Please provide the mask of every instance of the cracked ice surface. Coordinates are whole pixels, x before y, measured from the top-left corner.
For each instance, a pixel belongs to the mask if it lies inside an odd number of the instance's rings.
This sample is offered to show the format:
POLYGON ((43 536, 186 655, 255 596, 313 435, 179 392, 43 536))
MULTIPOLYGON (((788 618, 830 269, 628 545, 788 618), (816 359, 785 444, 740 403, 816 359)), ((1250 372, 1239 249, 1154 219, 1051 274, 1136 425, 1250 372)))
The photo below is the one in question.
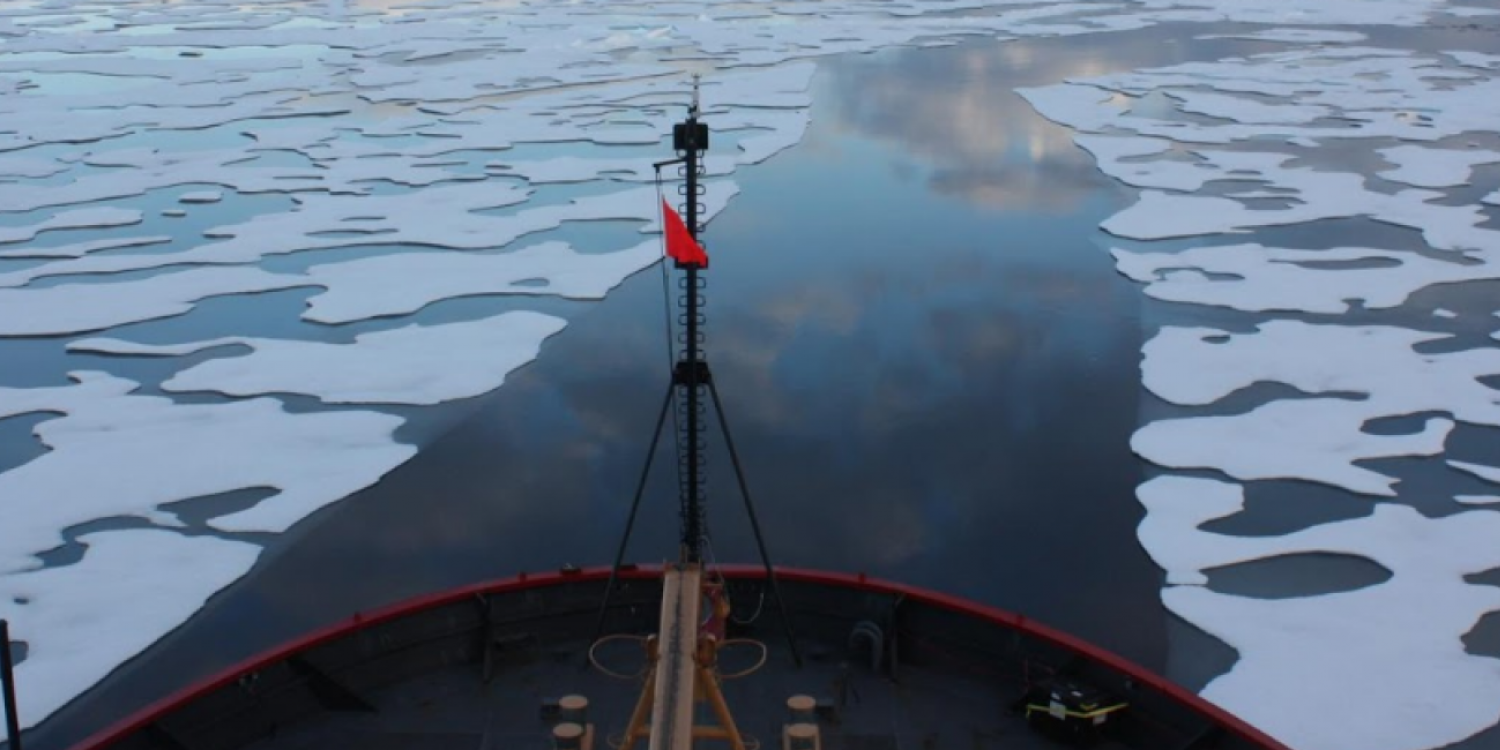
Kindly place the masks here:
MULTIPOLYGON (((1451 496, 1458 514, 1429 519, 1405 503, 1450 500, 1410 497, 1375 459, 1416 456, 1442 461, 1456 424, 1500 425, 1500 391, 1488 385, 1500 371, 1500 350, 1492 346, 1427 353, 1463 341, 1447 334, 1386 325, 1350 325, 1333 316, 1401 310, 1418 291, 1437 285, 1500 279, 1500 239, 1482 199, 1457 200, 1456 188, 1485 183, 1498 154, 1476 146, 1475 134, 1496 134, 1500 85, 1494 56, 1462 51, 1435 53, 1347 45, 1364 37, 1330 29, 1274 29, 1247 36, 1294 45, 1286 51, 1091 77, 1020 91, 1043 116, 1070 127, 1103 173, 1141 190, 1135 203, 1102 223, 1114 235, 1141 241, 1240 235, 1239 244, 1179 242, 1177 249, 1112 248, 1117 268, 1158 301, 1228 308, 1257 316, 1234 330, 1176 325, 1163 327, 1144 345, 1143 383, 1155 396, 1197 413, 1148 422, 1131 439, 1135 452, 1163 468, 1209 470, 1244 482, 1291 479, 1325 484, 1382 501, 1369 517, 1334 521, 1275 536, 1241 537, 1198 528, 1244 511, 1244 485, 1168 472, 1141 485, 1137 495, 1147 511, 1139 539, 1168 576, 1162 599, 1172 611, 1235 648, 1239 661, 1203 693, 1294 748, 1419 750, 1462 740, 1500 721, 1500 660, 1466 652, 1462 639, 1486 613, 1500 610, 1496 588, 1466 582, 1463 576, 1500 567, 1493 540, 1500 530, 1494 495, 1451 496), (1363 589, 1285 599, 1263 599, 1209 590, 1205 569, 1311 552, 1349 554, 1390 569, 1392 579, 1363 589), (1254 240, 1257 229, 1363 218, 1413 230, 1408 246, 1359 247, 1282 247, 1254 240), (1292 387, 1308 395, 1264 397, 1228 412, 1226 400, 1264 382, 1292 387), (1408 416, 1404 432, 1370 431, 1373 421, 1408 416), (1321 317, 1315 322, 1265 317, 1283 311, 1321 317)), ((1448 467, 1500 484, 1500 468, 1447 459, 1448 467)), ((1300 23, 1322 11, 1307 3, 1279 21, 1300 23)), ((1241 17, 1274 12, 1275 4, 1244 4, 1241 17)), ((1419 319, 1456 317, 1441 307, 1419 319)), ((1229 12, 1224 3, 1192 3, 1229 12)))

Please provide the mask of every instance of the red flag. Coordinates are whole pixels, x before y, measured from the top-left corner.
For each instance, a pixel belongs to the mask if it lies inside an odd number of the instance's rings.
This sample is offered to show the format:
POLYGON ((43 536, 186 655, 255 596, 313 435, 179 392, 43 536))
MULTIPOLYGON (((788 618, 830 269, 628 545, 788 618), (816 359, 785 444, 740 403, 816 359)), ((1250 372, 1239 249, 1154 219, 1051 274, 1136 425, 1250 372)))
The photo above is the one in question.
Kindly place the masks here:
POLYGON ((688 231, 683 221, 673 208, 664 199, 662 203, 664 218, 667 255, 682 264, 695 264, 703 268, 707 267, 708 259, 704 250, 688 231))

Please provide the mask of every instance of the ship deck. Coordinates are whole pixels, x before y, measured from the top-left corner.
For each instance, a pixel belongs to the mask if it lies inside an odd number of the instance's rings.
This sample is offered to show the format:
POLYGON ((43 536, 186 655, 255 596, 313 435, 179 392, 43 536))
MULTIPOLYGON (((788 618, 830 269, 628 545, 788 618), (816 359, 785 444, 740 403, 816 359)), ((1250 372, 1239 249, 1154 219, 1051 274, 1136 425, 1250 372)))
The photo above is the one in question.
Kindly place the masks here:
MULTIPOLYGON (((941 668, 905 666, 898 681, 871 672, 869 664, 847 659, 846 649, 835 644, 802 643, 812 658, 796 668, 786 648, 772 641, 765 666, 753 675, 724 683, 724 692, 740 731, 764 750, 780 748, 782 727, 790 719, 786 701, 791 695, 810 695, 826 706, 819 723, 823 750, 1054 750, 1065 745, 1028 727, 1022 715, 1009 709, 1024 687, 941 668)), ((363 696, 376 710, 331 713, 248 746, 253 748, 307 750, 344 747, 368 750, 552 750, 548 706, 564 695, 579 694, 589 699, 589 720, 596 728, 595 748, 602 750, 618 742, 639 693, 642 682, 610 678, 593 669, 580 670, 586 656, 583 641, 511 656, 487 684, 472 665, 451 666, 363 696)), ((1090 744, 1097 750, 1113 750, 1129 746, 1102 737, 1090 744)), ((638 647, 623 643, 609 654, 622 662, 638 647)))
MULTIPOLYGON (((1176 750, 1287 750, 1254 728, 1139 666, 1021 616, 928 591, 844 574, 783 569, 779 575, 787 619, 783 620, 760 568, 725 566, 732 623, 718 661, 721 674, 733 675, 751 668, 761 657, 757 646, 728 644, 744 638, 766 644, 766 660, 754 674, 724 681, 724 695, 749 750, 777 750, 790 717, 787 700, 797 694, 817 700, 820 750, 1029 750, 1082 744, 1102 750, 1161 747, 1176 750), (1087 721, 1071 721, 1078 734, 1038 733, 1019 709, 1029 688, 1053 679, 1097 689, 1108 698, 1092 706, 1128 705, 1107 717, 1101 734, 1087 721), (795 665, 786 629, 789 623, 804 664, 795 665)), ((594 750, 617 749, 641 689, 646 658, 641 639, 656 630, 662 596, 662 573, 651 569, 624 570, 606 614, 604 631, 617 637, 595 649, 595 661, 615 676, 588 664, 608 570, 596 569, 517 578, 434 595, 363 615, 302 638, 183 690, 83 742, 76 750, 190 750, 354 748, 365 750, 548 750, 558 700, 567 695, 586 697, 594 750)), ((712 714, 700 705, 701 724, 712 714)), ((1050 717, 1037 722, 1057 730, 1050 717)))

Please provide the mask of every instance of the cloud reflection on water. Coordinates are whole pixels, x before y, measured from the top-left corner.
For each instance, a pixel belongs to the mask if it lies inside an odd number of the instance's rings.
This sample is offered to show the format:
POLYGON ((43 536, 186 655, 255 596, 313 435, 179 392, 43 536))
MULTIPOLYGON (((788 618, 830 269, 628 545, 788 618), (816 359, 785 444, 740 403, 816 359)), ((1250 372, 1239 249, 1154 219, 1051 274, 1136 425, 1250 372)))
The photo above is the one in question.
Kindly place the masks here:
POLYGON ((1097 74, 1113 67, 1103 57, 1135 56, 1129 45, 1114 44, 1105 53, 1079 45, 1068 55, 1038 55, 1034 43, 1014 42, 1001 44, 969 45, 935 54, 929 50, 902 50, 887 56, 842 58, 831 62, 837 84, 819 92, 819 102, 832 99, 848 118, 843 131, 895 144, 931 162, 927 183, 939 194, 958 196, 982 207, 1066 214, 1098 187, 1094 164, 1075 158, 1077 149, 1068 132, 1015 105, 1015 86, 1097 74))

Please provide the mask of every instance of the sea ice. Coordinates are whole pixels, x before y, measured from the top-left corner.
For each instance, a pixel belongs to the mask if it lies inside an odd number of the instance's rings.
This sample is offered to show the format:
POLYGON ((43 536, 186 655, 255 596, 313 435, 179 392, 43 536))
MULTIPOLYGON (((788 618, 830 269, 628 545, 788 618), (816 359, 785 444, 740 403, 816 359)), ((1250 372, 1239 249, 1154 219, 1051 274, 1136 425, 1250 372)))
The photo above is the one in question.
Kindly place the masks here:
POLYGON ((632 274, 660 260, 663 251, 659 240, 652 239, 625 250, 602 254, 580 254, 563 242, 545 242, 507 254, 410 253, 378 256, 348 262, 315 266, 308 270, 309 279, 328 290, 311 298, 304 319, 330 324, 412 313, 440 300, 466 296, 502 294, 553 295, 576 299, 599 299, 632 274))
POLYGON ((1418 229, 1431 247, 1444 250, 1488 250, 1500 252, 1500 232, 1479 226, 1489 218, 1479 206, 1453 206, 1430 202, 1443 196, 1432 191, 1411 189, 1388 195, 1366 189, 1363 175, 1282 167, 1289 155, 1260 153, 1195 151, 1223 172, 1221 179, 1234 178, 1259 181, 1291 191, 1285 196, 1296 201, 1282 209, 1254 209, 1240 201, 1212 196, 1182 195, 1144 189, 1137 203, 1110 217, 1100 226, 1119 237, 1146 240, 1241 232, 1261 227, 1281 226, 1328 219, 1365 216, 1386 223, 1418 229), (1231 167, 1231 159, 1241 163, 1231 167))
POLYGON ((44 336, 99 330, 118 325, 181 315, 191 310, 195 302, 213 296, 254 293, 312 285, 305 277, 273 274, 253 267, 234 266, 218 268, 198 268, 153 276, 138 280, 68 284, 39 288, 0 288, 0 336, 44 336))
POLYGON ((88 228, 103 228, 125 226, 140 223, 144 215, 137 210, 106 206, 67 210, 55 213, 45 221, 30 225, 0 227, 0 244, 5 244, 32 240, 40 233, 54 230, 88 228))
POLYGON ((71 166, 52 159, 41 159, 11 156, 0 160, 0 179, 10 180, 21 178, 45 178, 67 171, 71 166))
POLYGON ((1242 244, 1198 247, 1178 253, 1139 253, 1116 249, 1112 250, 1119 272, 1146 285, 1146 295, 1161 300, 1228 307, 1248 312, 1283 311, 1336 314, 1350 310, 1350 301, 1360 301, 1365 308, 1378 309, 1400 306, 1419 289, 1438 284, 1500 278, 1500 265, 1485 259, 1469 264, 1440 260, 1415 253, 1356 248, 1335 248, 1324 250, 1302 250, 1242 244))
MULTIPOLYGON (((0 287, 16 287, 46 276, 105 274, 189 264, 238 264, 255 262, 270 255, 371 244, 409 244, 462 249, 500 248, 525 235, 553 229, 569 221, 633 220, 645 223, 643 231, 655 231, 659 203, 654 187, 645 186, 577 198, 569 202, 525 208, 501 217, 477 212, 524 202, 531 190, 523 186, 485 182, 442 186, 399 195, 352 197, 314 194, 300 197, 297 212, 262 214, 235 225, 210 228, 204 234, 224 240, 173 253, 98 256, 55 262, 0 274, 0 287)), ((732 182, 710 181, 704 184, 702 220, 707 222, 725 207, 739 189, 732 182)))
POLYGON ((182 194, 178 199, 181 203, 192 204, 196 203, 200 204, 215 203, 219 202, 222 198, 223 193, 220 191, 196 191, 182 194))
MULTIPOLYGON (((523 203, 531 191, 519 185, 486 183, 480 185, 469 183, 442 186, 391 196, 374 195, 357 197, 314 194, 299 196, 297 211, 261 214, 237 224, 208 228, 204 235, 221 241, 204 244, 176 253, 103 256, 58 262, 0 274, 0 287, 19 286, 46 276, 117 273, 176 265, 253 263, 272 255, 369 244, 375 236, 380 243, 440 246, 469 249, 503 246, 525 233, 556 227, 568 211, 564 206, 529 209, 513 217, 488 216, 477 212, 523 203)), ((654 203, 633 212, 637 215, 654 210, 654 203)))
POLYGON ((87 163, 94 166, 118 167, 107 172, 84 176, 69 182, 55 185, 13 184, 0 183, 0 204, 15 210, 34 210, 40 208, 79 204, 144 195, 153 190, 191 184, 220 184, 245 193, 286 192, 297 190, 326 190, 344 192, 364 192, 338 183, 328 184, 323 173, 309 167, 257 167, 240 164, 248 159, 242 150, 195 152, 172 152, 143 149, 109 151, 106 155, 88 157, 87 163))
POLYGON ((1330 115, 1334 111, 1326 105, 1268 104, 1245 97, 1184 89, 1168 91, 1168 96, 1181 102, 1180 107, 1183 111, 1245 124, 1305 124, 1330 115))
POLYGON ((1257 382, 1284 383, 1309 394, 1359 394, 1365 398, 1358 403, 1374 416, 1394 416, 1430 412, 1448 412, 1457 419, 1474 424, 1500 426, 1500 392, 1481 383, 1481 378, 1500 375, 1500 349, 1485 348, 1426 355, 1415 350, 1418 345, 1453 338, 1449 334, 1424 332, 1385 326, 1318 325, 1288 320, 1275 320, 1260 324, 1256 333, 1237 333, 1210 328, 1165 327, 1144 346, 1143 383, 1155 395, 1179 405, 1208 405, 1257 382))
POLYGON ((1248 23, 1311 25, 1422 25, 1434 13, 1442 11, 1445 0, 1329 0, 1308 4, 1278 0, 1260 3, 1247 3, 1240 0, 1142 0, 1140 4, 1148 9, 1199 9, 1215 13, 1220 20, 1248 23))
POLYGON ((1077 144, 1095 156, 1098 168, 1106 174, 1131 186, 1188 191, 1199 189, 1208 181, 1229 177, 1211 165, 1171 160, 1140 161, 1137 157, 1165 153, 1171 149, 1172 143, 1167 139, 1118 136, 1077 134, 1073 137, 1077 144))
POLYGON ((1239 485, 1198 478, 1163 476, 1144 483, 1136 493, 1149 512, 1141 528, 1141 542, 1174 583, 1204 583, 1204 570, 1283 555, 1333 553, 1367 558, 1392 572, 1388 581, 1351 591, 1285 599, 1262 599, 1222 594, 1197 585, 1170 585, 1162 594, 1168 608, 1236 648, 1240 657, 1229 672, 1211 681, 1203 694, 1295 748, 1361 747, 1376 750, 1418 750, 1452 742, 1479 731, 1500 718, 1500 670, 1495 659, 1466 653, 1461 638, 1484 613, 1500 609, 1500 589, 1465 582, 1462 576, 1500 567, 1500 553, 1487 540, 1500 533, 1500 514, 1480 510, 1431 519, 1402 504, 1377 506, 1369 516, 1319 525, 1274 537, 1241 537, 1202 531, 1201 523, 1237 512, 1244 499, 1239 485), (1446 711, 1410 698, 1413 694, 1438 696, 1446 711))
MULTIPOLYGON (((1359 399, 1276 400, 1244 414, 1159 421, 1142 428, 1131 443, 1143 457, 1166 466, 1216 468, 1238 478, 1298 478, 1338 485, 1355 492, 1389 495, 1392 479, 1353 465, 1356 460, 1398 455, 1438 455, 1452 422, 1430 419, 1422 432, 1412 435, 1372 435, 1361 430, 1365 422, 1383 417, 1442 412, 1468 423, 1500 427, 1500 392, 1485 386, 1480 379, 1500 375, 1500 349, 1477 349, 1439 354, 1419 354, 1416 345, 1451 338, 1448 334, 1419 332, 1395 327, 1316 325, 1295 321, 1269 321, 1255 333, 1235 334, 1217 329, 1166 327, 1144 347, 1143 381, 1149 391, 1170 402, 1185 405, 1207 405, 1258 382, 1281 382, 1313 395, 1351 395, 1359 399)), ((1452 464, 1472 472, 1471 465, 1452 464)))
POLYGON ((1499 484, 1500 484, 1500 467, 1495 467, 1472 463, 1449 460, 1448 464, 1454 468, 1464 471, 1482 479, 1499 484))
POLYGON ((146 356, 180 355, 220 346, 245 346, 253 350, 249 355, 211 359, 178 373, 160 386, 168 392, 211 391, 237 396, 283 392, 309 394, 329 403, 374 403, 427 405, 480 395, 501 386, 507 374, 536 358, 543 340, 562 330, 565 324, 561 318, 527 311, 515 311, 476 321, 425 326, 410 325, 390 330, 360 334, 349 344, 241 337, 231 337, 174 345, 147 345, 112 339, 91 339, 71 343, 68 350, 146 356))
POLYGON ((1212 62, 1190 62, 1166 68, 1072 79, 1062 84, 1017 90, 1044 117, 1083 132, 1165 137, 1181 143, 1225 144, 1274 137, 1288 141, 1389 137, 1413 141, 1431 141, 1468 132, 1490 130, 1500 111, 1500 80, 1446 65, 1438 59, 1401 50, 1359 47, 1315 47, 1212 62), (1129 112, 1103 104, 1117 94, 1141 96, 1158 91, 1181 100, 1211 101, 1215 115, 1248 118, 1244 121, 1201 122, 1129 112), (1306 117, 1325 111, 1330 116, 1314 122, 1306 117), (1273 105, 1245 94, 1285 101, 1273 105))
POLYGON ((1298 479, 1332 485, 1360 494, 1393 496, 1396 479, 1355 464, 1360 461, 1399 456, 1433 456, 1441 454, 1454 422, 1440 418, 1427 419, 1418 433, 1395 435, 1374 435, 1360 430, 1367 421, 1381 414, 1363 401, 1330 398, 1271 401, 1243 414, 1179 418, 1152 422, 1139 429, 1131 439, 1131 448, 1144 459, 1164 467, 1217 469, 1236 479, 1298 479))
MULTIPOLYGON (((1354 745, 1372 750, 1416 750, 1442 745, 1480 731, 1496 721, 1500 689, 1496 660, 1465 653, 1458 637, 1472 626, 1480 614, 1500 607, 1500 593, 1492 587, 1465 584, 1457 575, 1440 570, 1351 592, 1269 601, 1220 594, 1200 587, 1176 587, 1163 592, 1166 605, 1248 656, 1204 689, 1204 698, 1235 707, 1239 715, 1294 747, 1327 748, 1354 745), (1443 695, 1441 713, 1411 695, 1443 695)), ((1480 540, 1469 536, 1437 543, 1483 545, 1480 540)), ((1393 507, 1388 515, 1416 515, 1411 510, 1393 507)), ((1492 512, 1479 512, 1480 518, 1464 518, 1470 522, 1495 518, 1492 512)), ((1345 535, 1373 531, 1357 527, 1341 529, 1345 535)), ((1479 527, 1495 532, 1493 523, 1482 523, 1479 527)), ((1426 548, 1435 541, 1417 536, 1426 548)))
POLYGON ((1365 41, 1367 36, 1359 32, 1324 29, 1300 28, 1283 28, 1233 34, 1218 34, 1200 35, 1198 39, 1241 39, 1263 41, 1322 44, 1343 43, 1353 43, 1365 41))
MULTIPOLYGON (((1480 73, 1500 68, 1489 55, 1343 46, 1310 46, 1254 56, 1071 79, 1063 84, 1019 91, 1041 115, 1070 127, 1104 173, 1144 190, 1137 203, 1102 224, 1115 235, 1141 240, 1247 233, 1260 228, 1359 217, 1418 230, 1431 252, 1353 247, 1312 250, 1246 244, 1193 246, 1178 252, 1111 251, 1119 269, 1155 298, 1256 312, 1291 311, 1319 314, 1397 307, 1428 285, 1500 278, 1500 240, 1485 209, 1430 189, 1385 190, 1372 173, 1332 172, 1323 154, 1357 165, 1360 152, 1396 165, 1378 176, 1422 189, 1468 185, 1476 166, 1496 163, 1500 153, 1419 145, 1495 129, 1500 114, 1500 78, 1480 73), (1259 183, 1251 190, 1205 195, 1204 186, 1226 180, 1259 183), (1286 203, 1275 209, 1249 203, 1263 198, 1286 203), (1413 142, 1390 148, 1372 138, 1413 142), (1216 151, 1191 144, 1228 144, 1216 151)), ((1486 612, 1500 609, 1500 593, 1462 580, 1464 575, 1500 567, 1500 557, 1484 539, 1500 532, 1500 515, 1487 508, 1431 519, 1404 505, 1375 505, 1373 515, 1276 536, 1239 537, 1203 531, 1200 525, 1241 511, 1242 486, 1214 479, 1164 476, 1138 488, 1147 512, 1138 532, 1142 543, 1169 576, 1163 600, 1172 611, 1238 650, 1237 665, 1211 683, 1203 694, 1298 749, 1414 750, 1458 742, 1500 719, 1500 670, 1493 659, 1466 653, 1461 639, 1486 612), (1201 587, 1208 569, 1276 556, 1322 553, 1362 556, 1392 571, 1391 580, 1354 591, 1281 599, 1230 596, 1201 587), (1439 695, 1433 702, 1412 701, 1411 695, 1439 695)), ((1500 352, 1485 348, 1425 354, 1416 348, 1452 337, 1386 326, 1334 326, 1273 319, 1249 334, 1209 328, 1165 328, 1144 347, 1143 382, 1153 393, 1174 404, 1204 407, 1258 382, 1286 385, 1309 394, 1236 409, 1237 413, 1167 419, 1143 425, 1131 442, 1138 455, 1165 467, 1213 470, 1238 479, 1295 479, 1328 484, 1361 494, 1391 497, 1396 479, 1363 462, 1394 456, 1440 456, 1455 421, 1500 425, 1500 393, 1481 382, 1500 373, 1500 352), (1374 419, 1429 414, 1404 434, 1365 432, 1374 419)), ((1441 5, 1338 3, 1254 6, 1206 0, 1170 5, 1211 9, 1241 20, 1288 23, 1349 22, 1358 14, 1411 21, 1441 5)), ((1359 42, 1359 34, 1318 29, 1302 34, 1276 29, 1248 36, 1319 45, 1359 42)), ((1500 484, 1500 468, 1450 461, 1453 467, 1500 484)), ((1458 495, 1461 505, 1496 503, 1487 495, 1458 495)))
POLYGON ((1446 13, 1458 17, 1476 17, 1500 15, 1500 10, 1490 8, 1467 6, 1449 6, 1442 11, 1446 13))
POLYGON ((63 543, 60 530, 98 518, 133 515, 157 520, 164 515, 158 505, 249 488, 277 488, 279 492, 248 509, 211 520, 212 527, 236 531, 283 531, 306 515, 370 485, 414 453, 414 447, 394 442, 392 432, 404 421, 400 417, 370 412, 287 413, 276 399, 260 398, 223 404, 177 404, 166 398, 122 393, 136 384, 101 373, 75 373, 81 392, 57 394, 58 389, 0 389, 0 414, 59 410, 66 415, 40 423, 34 432, 52 451, 0 475, 0 491, 7 522, 0 530, 0 574, 37 568, 36 554, 63 543))
MULTIPOLYGON (((1451 50, 1444 53, 1464 66, 1492 70, 1500 70, 1500 55, 1496 55, 1462 50, 1451 50)), ((1500 14, 1499 10, 1491 14, 1500 14)))
POLYGON ((170 243, 174 239, 170 236, 139 236, 137 237, 112 237, 61 245, 40 247, 32 246, 7 250, 0 250, 0 258, 77 258, 96 251, 170 243))
POLYGON ((1378 150, 1387 161, 1396 165, 1397 169, 1380 172, 1380 176, 1386 179, 1418 187, 1437 188, 1462 186, 1469 183, 1473 167, 1487 164, 1500 163, 1500 152, 1472 149, 1467 150, 1445 149, 1407 145, 1378 150))
POLYGON ((1204 559, 1214 559, 1210 551, 1198 548, 1204 544, 1212 544, 1215 540, 1206 534, 1192 533, 1206 522, 1238 514, 1244 507, 1243 488, 1238 484, 1211 479, 1166 474, 1156 477, 1139 486, 1135 494, 1147 512, 1137 530, 1142 545, 1156 564, 1164 570, 1168 584, 1207 584, 1208 578, 1202 571, 1204 559))
MULTIPOLYGON (((12 637, 28 644, 27 659, 16 667, 18 710, 22 728, 36 724, 195 613, 216 591, 248 572, 259 555, 260 547, 242 542, 206 536, 188 536, 168 530, 132 529, 85 534, 76 539, 85 549, 82 559, 69 565, 32 570, 0 577, 0 616, 11 621, 12 637)), ((79 473, 99 473, 84 465, 79 473)))
MULTIPOLYGON (((1089 152, 1101 163, 1117 163, 1124 159, 1159 154, 1170 150, 1174 144, 1168 139, 1128 136, 1075 134, 1074 142, 1089 152)), ((1162 166, 1158 163, 1153 162, 1154 166, 1162 166)))
POLYGON ((1460 503, 1470 505, 1479 505, 1500 504, 1500 496, 1484 495, 1457 495, 1453 498, 1460 503))

